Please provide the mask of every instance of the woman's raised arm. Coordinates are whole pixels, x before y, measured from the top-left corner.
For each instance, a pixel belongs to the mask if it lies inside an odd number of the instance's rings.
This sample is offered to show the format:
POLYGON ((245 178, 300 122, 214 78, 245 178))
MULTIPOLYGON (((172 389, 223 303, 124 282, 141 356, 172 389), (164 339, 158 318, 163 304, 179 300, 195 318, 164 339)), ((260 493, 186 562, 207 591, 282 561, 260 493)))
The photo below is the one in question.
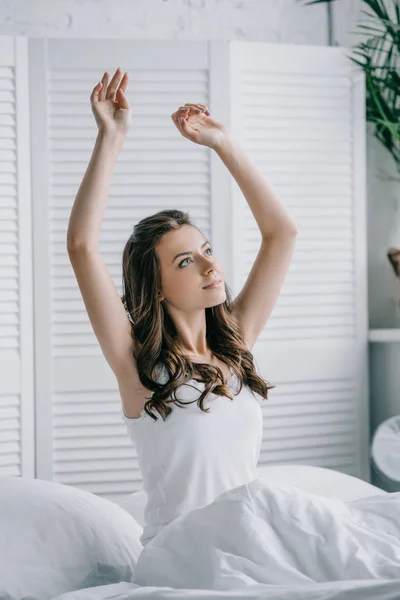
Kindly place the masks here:
POLYGON ((118 68, 108 85, 109 74, 105 72, 102 81, 95 86, 90 97, 92 110, 98 127, 98 134, 89 163, 75 199, 70 216, 67 234, 67 249, 82 245, 86 248, 97 247, 100 230, 108 196, 111 177, 113 172, 118 155, 124 143, 125 137, 130 125, 132 117, 130 106, 124 92, 128 84, 128 75, 118 68))
MULTIPOLYGON (((103 353, 108 363, 117 377, 125 377, 127 373, 135 373, 135 358, 137 351, 137 343, 132 337, 132 327, 114 282, 98 249, 98 240, 112 173, 119 152, 122 147, 131 119, 130 108, 124 92, 127 85, 127 73, 121 79, 121 73, 118 69, 107 88, 108 74, 103 77, 103 85, 96 85, 91 95, 91 105, 99 130, 92 156, 74 202, 69 222, 67 241, 68 255, 75 274, 90 321, 103 353)), ((135 384, 139 387, 138 376, 135 384)))

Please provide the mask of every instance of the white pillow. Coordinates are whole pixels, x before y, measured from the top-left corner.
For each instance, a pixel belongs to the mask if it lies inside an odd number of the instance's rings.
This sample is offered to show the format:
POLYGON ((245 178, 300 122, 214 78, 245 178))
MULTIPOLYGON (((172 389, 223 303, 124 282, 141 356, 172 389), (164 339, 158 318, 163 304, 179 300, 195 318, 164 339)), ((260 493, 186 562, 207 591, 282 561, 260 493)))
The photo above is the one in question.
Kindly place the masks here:
POLYGON ((74 487, 44 480, 15 477, 0 477, 0 597, 9 600, 22 600, 25 596, 32 600, 47 600, 68 591, 125 581, 130 582, 134 574, 137 560, 143 547, 139 539, 143 529, 126 511, 113 502, 74 487))
POLYGON ((378 495, 386 495, 387 492, 357 477, 328 468, 309 465, 285 464, 283 465, 269 465, 265 466, 261 465, 257 467, 258 477, 266 482, 274 482, 280 485, 292 485, 304 491, 327 497, 339 499, 346 502, 364 497, 378 495))

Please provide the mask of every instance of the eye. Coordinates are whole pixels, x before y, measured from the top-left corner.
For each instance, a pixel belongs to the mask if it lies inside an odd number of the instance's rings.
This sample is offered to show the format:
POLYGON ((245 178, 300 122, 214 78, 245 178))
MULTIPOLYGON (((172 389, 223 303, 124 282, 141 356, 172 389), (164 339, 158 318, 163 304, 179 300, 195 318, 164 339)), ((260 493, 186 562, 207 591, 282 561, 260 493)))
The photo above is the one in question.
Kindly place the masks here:
MULTIPOLYGON (((178 266, 182 268, 183 263, 187 260, 190 260, 189 257, 185 259, 179 264, 180 265, 178 266)), ((206 252, 210 251, 212 255, 213 251, 212 253, 212 248, 210 247, 208 248, 207 248, 206 252)))

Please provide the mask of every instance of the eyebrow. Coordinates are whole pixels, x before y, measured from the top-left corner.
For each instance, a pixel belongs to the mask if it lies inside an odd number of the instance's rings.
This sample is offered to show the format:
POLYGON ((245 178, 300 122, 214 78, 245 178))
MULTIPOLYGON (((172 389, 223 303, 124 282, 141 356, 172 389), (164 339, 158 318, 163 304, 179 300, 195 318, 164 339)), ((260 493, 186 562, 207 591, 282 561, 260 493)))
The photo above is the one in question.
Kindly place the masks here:
MULTIPOLYGON (((173 260, 172 263, 173 264, 176 259, 177 258, 181 256, 193 254, 193 252, 189 251, 185 252, 183 252, 176 255, 173 260)), ((207 240, 201 245, 201 249, 202 248, 208 244, 210 244, 211 243, 207 240)))

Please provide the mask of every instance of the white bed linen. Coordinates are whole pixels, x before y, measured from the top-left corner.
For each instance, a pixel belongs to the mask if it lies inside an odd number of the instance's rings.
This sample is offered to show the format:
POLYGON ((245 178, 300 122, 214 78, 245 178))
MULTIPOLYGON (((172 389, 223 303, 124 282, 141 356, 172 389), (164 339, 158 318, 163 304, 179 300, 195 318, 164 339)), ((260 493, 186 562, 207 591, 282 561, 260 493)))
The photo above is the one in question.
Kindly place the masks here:
MULTIPOLYGON (((68 592, 52 598, 52 600, 133 600, 150 598, 162 600, 183 599, 225 600, 238 598, 253 600, 262 598, 276 600, 400 600, 400 567, 398 578, 385 580, 352 578, 344 580, 311 582, 294 584, 289 581, 275 584, 263 583, 250 583, 243 578, 249 565, 243 560, 243 551, 236 556, 232 553, 227 555, 224 567, 225 575, 230 571, 231 581, 222 573, 220 577, 228 589, 200 589, 196 589, 191 586, 186 588, 161 585, 142 586, 132 581, 114 583, 68 592), (242 582, 239 586, 235 578, 242 582)), ((293 486, 299 491, 314 492, 322 496, 350 501, 364 497, 364 509, 371 498, 370 508, 376 505, 375 501, 392 495, 361 480, 330 469, 304 465, 262 466, 257 472, 272 490, 293 486)), ((327 554, 335 552, 335 542, 341 542, 337 535, 339 530, 334 526, 330 540, 330 548, 327 554)), ((346 551, 346 545, 339 544, 336 552, 346 551)), ((302 522, 302 529, 308 525, 310 514, 302 522)), ((243 526, 245 511, 239 510, 243 526)), ((180 549, 175 560, 180 561, 180 549)), ((289 531, 283 541, 290 539, 289 531)), ((190 545, 190 556, 195 556, 190 545)), ((227 528, 220 528, 223 532, 228 533, 227 528)), ((320 520, 324 525, 324 520, 320 514, 320 520)), ((275 546, 271 545, 271 556, 275 546)), ((384 510, 385 518, 389 514, 384 510)), ((301 554, 305 554, 303 545, 301 554)), ((293 526, 292 533, 297 529, 293 526)), ((202 554, 197 552, 198 558, 202 554)))
POLYGON ((352 600, 399 600, 400 579, 382 581, 374 580, 370 581, 360 580, 339 581, 299 585, 256 585, 233 591, 224 591, 181 589, 172 589, 168 587, 140 586, 130 583, 121 583, 101 586, 63 594, 51 600, 197 600, 352 600))
POLYGON ((226 590, 242 588, 260 583, 282 585, 354 579, 400 579, 400 492, 363 498, 349 502, 317 495, 292 487, 268 484, 257 478, 248 483, 225 492, 210 504, 193 510, 172 522, 143 549, 136 564, 134 583, 179 588, 226 590))
MULTIPOLYGON (((309 466, 285 465, 283 470, 276 470, 274 480, 276 484, 280 475, 289 486, 291 481, 309 488, 318 485, 318 491, 331 495, 333 502, 325 498, 323 503, 318 502, 321 497, 310 493, 308 497, 303 496, 303 504, 294 504, 289 512, 295 516, 299 516, 307 505, 307 501, 316 501, 320 508, 316 512, 312 509, 307 511, 299 524, 295 518, 291 527, 287 527, 283 540, 294 544, 300 557, 304 557, 305 565, 308 570, 306 547, 294 534, 301 532, 304 536, 304 530, 311 525, 318 525, 320 537, 313 535, 311 546, 316 552, 318 539, 320 544, 319 548, 325 556, 325 564, 316 560, 319 571, 329 570, 329 577, 333 575, 329 558, 338 555, 342 562, 342 567, 346 568, 346 551, 349 566, 349 578, 341 580, 315 581, 306 581, 304 574, 302 583, 291 583, 290 578, 301 578, 302 569, 290 568, 293 555, 282 553, 282 567, 288 569, 291 576, 280 583, 251 583, 251 570, 256 578, 264 577, 262 568, 257 571, 258 565, 252 560, 248 550, 243 551, 243 538, 230 553, 213 547, 214 564, 217 584, 227 586, 223 589, 204 589, 204 581, 200 582, 200 589, 192 587, 196 584, 194 578, 190 587, 176 587, 169 585, 157 585, 143 586, 133 582, 106 585, 64 594, 52 600, 132 600, 149 598, 162 600, 183 599, 225 600, 237 598, 252 600, 262 598, 274 600, 398 600, 400 596, 400 562, 397 569, 399 575, 392 579, 361 578, 356 566, 350 564, 355 545, 346 546, 346 530, 343 519, 338 517, 347 511, 340 504, 335 504, 335 498, 341 495, 348 498, 364 498, 362 502, 357 504, 348 503, 347 508, 357 507, 362 510, 357 515, 359 521, 360 514, 369 515, 376 526, 380 507, 386 520, 390 513, 385 507, 394 507, 397 519, 400 494, 391 495, 361 480, 325 469, 309 466), (327 534, 329 529, 327 543, 323 544, 323 534, 327 534), (350 574, 355 569, 358 575, 354 578, 350 574), (388 497, 386 504, 380 503, 388 497), (339 510, 335 511, 335 505, 339 510)), ((177 542, 176 532, 171 535, 164 558, 168 559, 163 568, 167 569, 172 562, 182 565, 182 554, 185 567, 173 575, 182 581, 182 571, 196 559, 202 559, 210 551, 184 540, 191 528, 181 522, 179 526, 184 546, 174 548, 173 541, 177 542), (190 552, 184 551, 185 546, 190 552)), ((254 492, 258 489, 254 487, 251 494, 243 494, 243 488, 236 497, 236 511, 240 517, 238 525, 234 517, 235 511, 228 516, 229 527, 223 527, 219 520, 219 531, 225 539, 234 542, 240 529, 246 522, 246 509, 243 499, 256 500, 254 492)), ((355 552, 357 563, 364 569, 371 565, 371 556, 362 547, 355 552)), ((359 541, 365 539, 374 545, 373 554, 377 555, 374 541, 368 528, 357 530, 359 541)), ((386 551, 390 550, 392 542, 398 553, 399 538, 387 533, 381 538, 387 542, 386 551)), ((272 558, 279 556, 279 544, 270 542, 264 546, 272 558)), ((286 488, 282 483, 276 486, 266 486, 271 498, 276 497, 286 488)), ((270 480, 276 467, 265 467, 260 473, 265 479, 270 480)), ((265 517, 267 513, 261 506, 254 512, 252 503, 252 514, 258 516, 260 512, 265 517)), ((292 496, 286 496, 286 500, 295 498, 296 491, 302 495, 302 490, 298 487, 293 489, 292 496)), ((385 569, 385 559, 375 564, 382 569, 385 569)), ((245 530, 245 537, 249 536, 255 527, 245 530)), ((279 521, 281 529, 287 523, 284 518, 279 521)), ((193 524, 200 524, 203 520, 197 516, 193 524)), ((159 563, 153 562, 152 569, 159 569, 159 563)), ((396 532, 399 525, 397 521, 394 525, 396 532)), ((381 529, 375 541, 381 537, 381 529)), ((175 528, 173 522, 168 528, 175 528)), ((214 516, 218 516, 218 511, 214 511, 214 516)), ((390 558, 386 566, 390 568, 390 558)))

